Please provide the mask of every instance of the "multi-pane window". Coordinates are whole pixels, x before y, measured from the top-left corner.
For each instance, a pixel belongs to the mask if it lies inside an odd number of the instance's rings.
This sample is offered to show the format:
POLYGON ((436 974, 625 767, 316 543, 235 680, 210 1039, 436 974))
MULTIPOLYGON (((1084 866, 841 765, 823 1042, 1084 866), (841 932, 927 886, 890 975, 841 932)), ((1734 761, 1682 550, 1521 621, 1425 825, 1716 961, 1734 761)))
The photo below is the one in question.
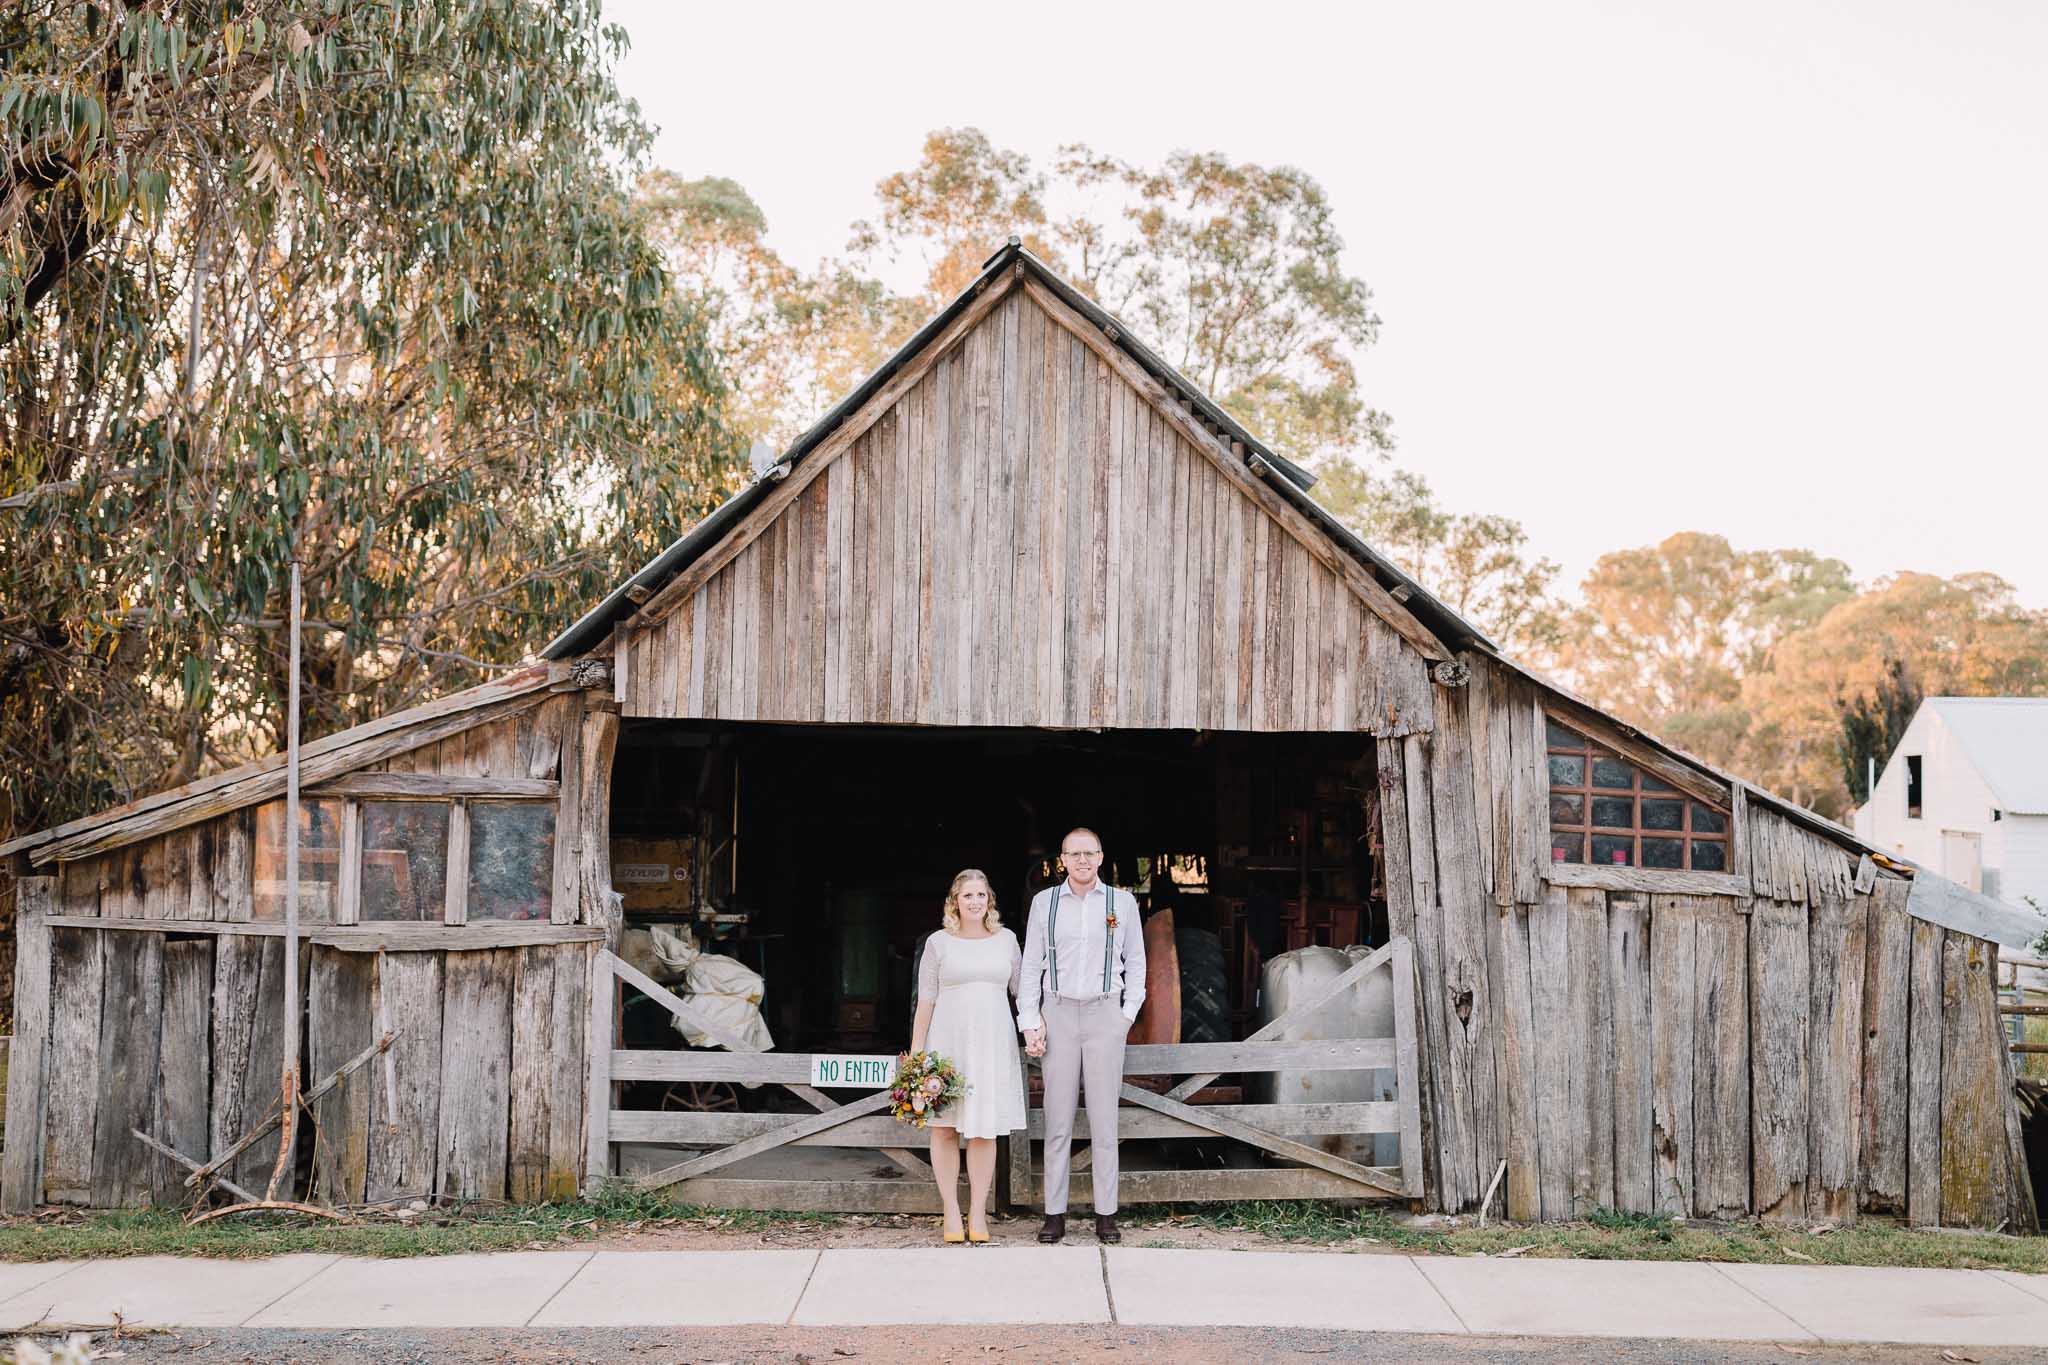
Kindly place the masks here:
POLYGON ((1727 812, 1688 796, 1552 719, 1547 727, 1552 862, 1683 870, 1724 871, 1729 867, 1729 824, 1727 812))

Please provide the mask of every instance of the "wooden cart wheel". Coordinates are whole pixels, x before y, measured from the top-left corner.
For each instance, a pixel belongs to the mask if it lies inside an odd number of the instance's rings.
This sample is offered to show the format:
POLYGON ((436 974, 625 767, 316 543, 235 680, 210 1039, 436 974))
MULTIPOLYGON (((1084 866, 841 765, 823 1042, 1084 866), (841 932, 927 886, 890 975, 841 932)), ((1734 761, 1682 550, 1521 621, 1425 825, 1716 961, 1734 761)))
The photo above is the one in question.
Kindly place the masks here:
POLYGON ((660 1106, 663 1110, 696 1112, 735 1111, 739 1108, 737 1093, 732 1085, 720 1082, 692 1082, 676 1082, 665 1092, 660 1106))

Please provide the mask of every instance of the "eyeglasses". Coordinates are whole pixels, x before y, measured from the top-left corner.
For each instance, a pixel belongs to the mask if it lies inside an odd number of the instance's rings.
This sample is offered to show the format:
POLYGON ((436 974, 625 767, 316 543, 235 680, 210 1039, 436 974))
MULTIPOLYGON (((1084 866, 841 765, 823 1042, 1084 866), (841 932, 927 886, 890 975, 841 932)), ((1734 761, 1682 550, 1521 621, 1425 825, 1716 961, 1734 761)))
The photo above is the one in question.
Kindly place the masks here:
POLYGON ((1060 856, 1064 859, 1084 859, 1099 858, 1103 856, 1102 849, 1091 850, 1069 851, 1063 850, 1060 856))

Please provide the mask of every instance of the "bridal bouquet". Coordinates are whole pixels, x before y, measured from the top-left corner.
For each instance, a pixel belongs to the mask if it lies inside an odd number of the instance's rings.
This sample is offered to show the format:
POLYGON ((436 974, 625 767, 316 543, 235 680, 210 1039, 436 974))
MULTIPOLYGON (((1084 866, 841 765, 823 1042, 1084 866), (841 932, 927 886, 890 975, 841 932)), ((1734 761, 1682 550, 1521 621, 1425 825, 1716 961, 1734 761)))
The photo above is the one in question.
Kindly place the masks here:
POLYGON ((957 1069, 951 1061, 933 1051, 904 1054, 899 1061, 896 1078, 891 1089, 891 1114, 897 1119, 921 1129, 927 1127, 933 1115, 957 1101, 964 1092, 964 1085, 957 1069))

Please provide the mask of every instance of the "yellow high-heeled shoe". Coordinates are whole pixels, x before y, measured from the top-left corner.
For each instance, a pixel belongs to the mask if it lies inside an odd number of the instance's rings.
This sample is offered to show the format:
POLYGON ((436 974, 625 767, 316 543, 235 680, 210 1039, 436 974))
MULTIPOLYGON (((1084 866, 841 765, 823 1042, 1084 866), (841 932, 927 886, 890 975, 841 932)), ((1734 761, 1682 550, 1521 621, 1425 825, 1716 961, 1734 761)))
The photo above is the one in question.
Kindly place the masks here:
POLYGON ((966 1235, 968 1243, 981 1244, 986 1244, 990 1242, 990 1237, 986 1231, 977 1233, 970 1227, 966 1235))
POLYGON ((966 1239, 965 1234, 960 1231, 942 1230, 942 1242, 949 1244, 963 1243, 966 1239))

